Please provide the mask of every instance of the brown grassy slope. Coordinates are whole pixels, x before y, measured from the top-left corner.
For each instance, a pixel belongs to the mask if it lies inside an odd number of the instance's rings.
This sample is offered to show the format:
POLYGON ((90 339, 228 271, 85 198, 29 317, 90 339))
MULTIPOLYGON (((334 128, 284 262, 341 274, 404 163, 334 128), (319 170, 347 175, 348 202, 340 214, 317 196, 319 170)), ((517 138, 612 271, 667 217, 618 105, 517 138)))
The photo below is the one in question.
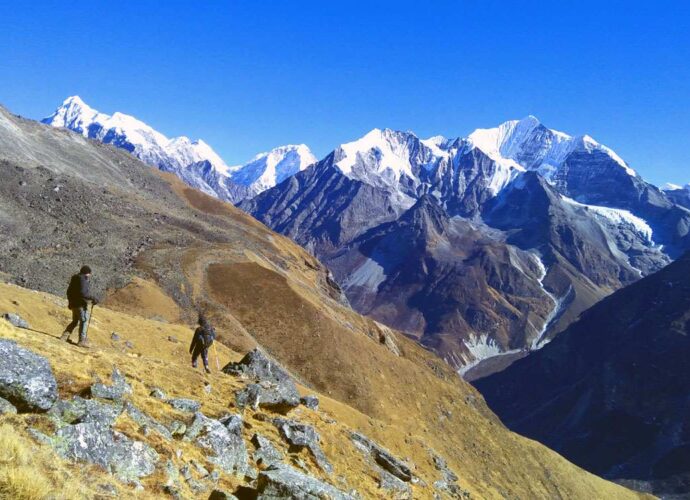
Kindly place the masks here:
MULTIPOLYGON (((388 377, 405 377, 406 370, 420 377, 419 405, 407 399, 403 401, 381 397, 381 414, 391 416, 385 420, 370 417, 349 406, 322 395, 322 412, 313 412, 304 408, 294 411, 291 416, 314 425, 321 435, 324 450, 336 471, 331 480, 341 475, 344 479, 341 488, 355 488, 366 498, 386 498, 377 486, 373 473, 348 439, 349 429, 357 429, 376 439, 400 456, 408 458, 416 467, 415 472, 428 484, 439 478, 428 451, 429 445, 444 456, 461 477, 460 484, 479 498, 515 497, 520 498, 634 498, 634 493, 582 471, 540 445, 510 433, 494 420, 474 409, 484 404, 468 386, 441 380, 428 369, 415 367, 424 357, 397 358, 391 368, 381 367, 380 381, 370 381, 375 388, 395 387, 397 382, 388 377), (443 412, 435 422, 424 422, 417 417, 426 405, 443 412)), ((233 394, 243 383, 237 379, 217 372, 207 376, 189 366, 186 351, 192 330, 187 326, 166 324, 96 307, 89 335, 96 348, 84 352, 56 339, 69 317, 61 298, 0 283, 0 311, 14 311, 25 317, 36 331, 19 330, 0 321, 0 337, 13 339, 49 359, 58 379, 61 398, 79 393, 94 381, 94 377, 107 378, 114 364, 123 371, 134 388, 133 401, 140 408, 164 422, 183 417, 162 403, 147 396, 152 386, 161 387, 171 395, 196 398, 202 402, 202 411, 212 417, 235 411, 233 394), (119 332, 122 341, 114 342, 109 338, 112 331, 119 332), (132 350, 122 347, 127 339, 134 344, 132 350), (203 390, 205 382, 212 385, 210 394, 203 390), (179 343, 169 342, 169 336, 177 337, 179 343)), ((95 468, 55 461, 45 448, 27 440, 24 429, 28 426, 40 427, 46 424, 40 416, 20 415, 2 419, 18 431, 19 438, 40 451, 30 466, 41 473, 53 488, 72 488, 75 482, 83 484, 85 494, 96 492, 97 484, 113 481, 95 468)), ((118 424, 119 430, 137 439, 150 441, 164 460, 171 459, 178 465, 193 458, 211 467, 197 449, 182 442, 151 441, 126 419, 118 424), (182 461, 175 457, 175 449, 182 449, 182 461)), ((281 443, 275 429, 257 413, 248 410, 244 413, 247 440, 257 431, 281 443)), ((143 481, 148 493, 157 496, 164 478, 161 472, 143 481)), ((221 345, 217 347, 221 365, 241 356, 221 345)), ((430 490, 417 485, 413 487, 415 498, 431 498, 430 490)), ((240 485, 238 481, 224 476, 221 486, 231 490, 240 485)), ((298 457, 310 464, 312 474, 323 477, 305 453, 298 457)), ((406 351, 417 351, 416 345, 402 345, 406 351)), ((133 494, 127 487, 118 486, 125 495, 133 494)), ((366 361, 375 361, 378 356, 373 355, 366 361)))

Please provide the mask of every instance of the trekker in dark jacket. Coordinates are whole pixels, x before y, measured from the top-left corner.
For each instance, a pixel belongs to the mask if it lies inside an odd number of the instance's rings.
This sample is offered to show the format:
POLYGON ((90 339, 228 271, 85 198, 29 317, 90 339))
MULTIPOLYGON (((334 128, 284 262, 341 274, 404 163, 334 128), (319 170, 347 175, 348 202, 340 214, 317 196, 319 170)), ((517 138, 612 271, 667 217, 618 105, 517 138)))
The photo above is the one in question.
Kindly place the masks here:
POLYGON ((215 330, 208 322, 203 314, 199 314, 198 323, 199 325, 195 331, 189 350, 189 351, 192 356, 192 365, 195 369, 197 366, 197 360, 200 354, 201 355, 206 373, 210 373, 208 362, 208 351, 212 344, 216 336, 215 330))
POLYGON ((91 271, 90 267, 85 265, 81 269, 79 274, 73 275, 70 281, 67 292, 68 306, 72 313, 72 321, 66 328, 60 340, 68 341, 71 334, 77 325, 79 325, 79 341, 77 345, 81 347, 89 347, 86 330, 89 316, 87 301, 91 301, 94 305, 98 303, 97 299, 93 296, 90 290, 90 283, 91 271))

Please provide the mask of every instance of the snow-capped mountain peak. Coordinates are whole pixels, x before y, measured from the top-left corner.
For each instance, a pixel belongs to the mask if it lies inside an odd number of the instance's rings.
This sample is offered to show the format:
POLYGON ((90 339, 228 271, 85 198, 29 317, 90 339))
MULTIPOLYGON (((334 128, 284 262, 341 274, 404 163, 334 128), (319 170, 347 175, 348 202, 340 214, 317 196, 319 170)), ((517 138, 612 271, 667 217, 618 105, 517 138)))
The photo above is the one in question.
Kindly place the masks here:
POLYGON ((243 186, 253 186, 253 190, 259 193, 282 182, 289 177, 315 163, 317 159, 305 144, 287 145, 275 148, 270 151, 258 154, 248 163, 236 169, 230 175, 233 182, 243 186))
POLYGON ((97 139, 105 143, 110 143, 128 150, 143 161, 164 170, 173 171, 187 167, 194 163, 207 161, 216 169, 221 172, 227 171, 228 167, 218 155, 206 144, 200 141, 193 142, 188 138, 183 136, 170 139, 135 117, 119 112, 108 115, 88 106, 79 96, 71 96, 64 101, 51 116, 42 121, 54 127, 65 127, 90 138, 97 139))
POLYGON ((596 150, 604 153, 608 156, 631 176, 637 176, 636 172, 627 165, 625 161, 612 150, 596 141, 590 135, 572 136, 546 127, 535 117, 530 115, 523 119, 507 121, 497 127, 486 129, 477 129, 468 136, 469 143, 483 152, 498 164, 508 168, 536 170, 550 181, 569 155, 575 151, 585 151, 590 153, 596 150))

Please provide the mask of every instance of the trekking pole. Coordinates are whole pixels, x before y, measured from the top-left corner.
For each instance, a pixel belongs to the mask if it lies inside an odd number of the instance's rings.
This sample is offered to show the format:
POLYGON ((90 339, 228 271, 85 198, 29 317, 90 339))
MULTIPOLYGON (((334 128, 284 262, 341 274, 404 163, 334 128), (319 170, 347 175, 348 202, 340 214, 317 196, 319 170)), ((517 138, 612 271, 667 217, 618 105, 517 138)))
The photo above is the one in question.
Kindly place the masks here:
POLYGON ((216 347, 215 342, 213 343, 215 358, 216 360, 217 370, 220 371, 219 358, 218 359, 217 351, 216 347))

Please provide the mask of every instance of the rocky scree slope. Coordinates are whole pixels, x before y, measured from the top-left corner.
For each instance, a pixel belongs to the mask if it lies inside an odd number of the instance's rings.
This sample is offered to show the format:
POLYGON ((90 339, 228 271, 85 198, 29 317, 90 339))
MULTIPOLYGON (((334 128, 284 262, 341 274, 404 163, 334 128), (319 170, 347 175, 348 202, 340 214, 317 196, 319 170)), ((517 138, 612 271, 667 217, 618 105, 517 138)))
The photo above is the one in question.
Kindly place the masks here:
POLYGON ((611 479, 628 482, 636 487, 670 498, 690 494, 690 414, 689 409, 690 373, 686 367, 690 351, 690 252, 667 267, 613 294, 585 312, 581 318, 539 352, 519 361, 505 371, 475 382, 490 406, 511 429, 546 444, 586 469, 611 479))
POLYGON ((484 358, 538 348, 569 324, 579 313, 608 294, 667 264, 690 245, 690 212, 669 199, 661 190, 645 182, 614 152, 587 136, 574 137, 546 128, 532 116, 491 129, 479 129, 466 138, 450 139, 441 138, 419 139, 413 133, 376 129, 356 141, 341 145, 320 162, 239 206, 272 228, 296 240, 330 267, 352 304, 361 311, 434 347, 441 356, 465 373, 484 358), (431 239, 423 226, 410 230, 410 221, 418 220, 421 198, 433 199, 443 211, 444 224, 431 239), (474 281, 485 292, 482 299, 455 296, 449 283, 474 281), (379 248, 384 232, 388 241, 418 238, 398 254, 379 248), (477 234, 499 252, 479 255, 474 241, 477 234), (436 266, 440 249, 452 247, 441 266, 436 266), (401 270, 412 263, 421 271, 402 276, 401 270), (435 243, 435 255, 430 255, 428 241, 435 243), (492 271, 509 265, 503 276, 492 271), (444 280, 439 280, 435 270, 443 270, 444 280))
MULTIPOLYGON (((486 498, 510 494, 533 497, 595 495, 610 488, 608 484, 581 472, 544 447, 518 437, 504 430, 474 390, 462 382, 437 358, 395 332, 353 312, 341 302, 339 292, 320 263, 296 245, 231 206, 190 188, 173 176, 159 173, 116 148, 90 141, 74 133, 23 120, 1 110, 0 123, 3 228, 1 271, 8 280, 63 296, 68 277, 86 261, 95 268, 94 285, 106 291, 106 306, 158 321, 149 324, 129 315, 119 315, 116 322, 100 331, 98 314, 94 319, 92 340, 101 348, 127 331, 127 338, 117 346, 123 356, 100 367, 99 378, 108 381, 115 363, 130 385, 132 376, 147 380, 167 358, 177 366, 186 356, 186 339, 174 322, 194 320, 194 307, 202 305, 220 333, 220 342, 244 353, 259 345, 288 369, 298 381, 329 397, 341 420, 400 457, 412 457, 415 463, 427 460, 414 449, 415 436, 423 436, 424 446, 431 446, 463 480, 462 486, 486 498), (160 346, 164 345, 175 344, 172 352, 160 346)), ((40 305, 29 301, 25 309, 14 288, 2 308, 20 313, 36 329, 57 335, 69 320, 62 301, 39 316, 40 305)), ((69 370, 88 370, 89 364, 75 362, 84 356, 59 343, 61 351, 49 358, 69 360, 69 370)), ((176 369, 163 390, 187 398, 196 392, 172 390, 183 379, 176 369)), ((32 332, 28 348, 45 355, 46 338, 32 332)), ((95 381, 84 371, 80 391, 95 381)), ((226 405, 206 414, 220 418, 226 405)), ((232 400, 228 392, 222 404, 232 400)))
POLYGON ((367 416, 346 405, 295 383, 293 377, 268 355, 257 349, 243 356, 220 345, 217 352, 224 370, 207 375, 188 366, 186 348, 193 332, 190 326, 167 324, 100 308, 91 324, 92 349, 84 350, 51 336, 68 320, 63 299, 0 283, 0 309, 9 310, 26 320, 31 329, 20 328, 0 319, 0 348, 9 361, 0 367, 0 397, 6 398, 0 420, 0 442, 12 441, 13 457, 22 456, 21 463, 13 459, 2 463, 12 474, 0 474, 0 492, 53 492, 59 498, 94 498, 105 495, 151 498, 214 498, 222 493, 240 498, 436 498, 495 498, 512 494, 543 498, 558 494, 573 497, 636 498, 636 494, 578 470, 555 454, 479 419, 472 423, 477 454, 469 453, 460 459, 444 455, 430 445, 427 433, 414 433, 367 416), (484 446, 504 434, 509 437, 504 453, 485 463, 483 474, 474 478, 473 463, 489 451, 484 446), (541 453, 549 459, 533 471, 528 464, 541 453), (509 459, 514 445, 524 453, 522 461, 509 459), (25 369, 29 358, 42 366, 38 371, 25 369), (17 387, 41 387, 43 392, 17 391, 17 387), (547 465, 551 480, 538 471, 547 465), (559 486, 553 477, 566 481, 559 486))

